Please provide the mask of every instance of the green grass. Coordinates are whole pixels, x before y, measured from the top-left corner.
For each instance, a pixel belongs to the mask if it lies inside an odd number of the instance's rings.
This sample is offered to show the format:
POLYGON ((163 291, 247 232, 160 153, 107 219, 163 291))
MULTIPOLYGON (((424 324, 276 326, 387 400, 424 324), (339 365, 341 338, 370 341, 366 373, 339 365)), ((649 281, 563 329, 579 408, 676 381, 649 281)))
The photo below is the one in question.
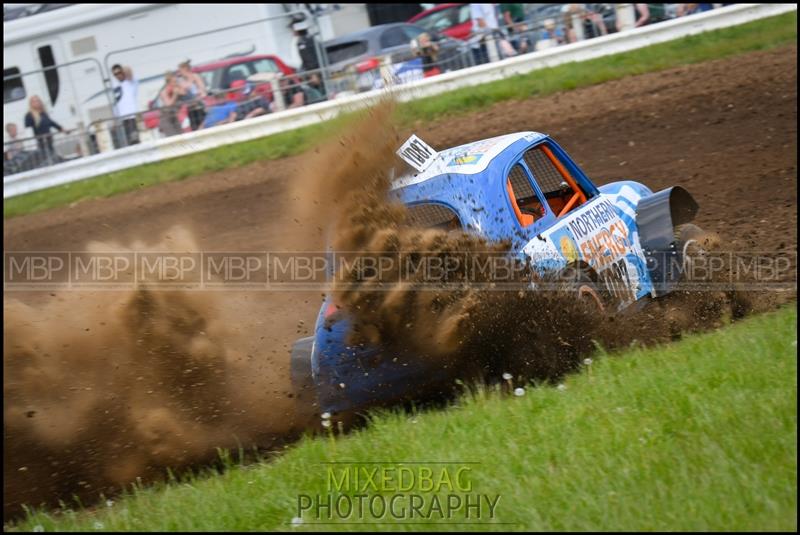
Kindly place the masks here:
MULTIPOLYGON (((322 462, 417 461, 478 462, 473 465, 449 464, 451 476, 461 466, 471 467, 472 493, 500 496, 493 525, 324 525, 323 529, 397 529, 626 530, 797 530, 797 414, 796 307, 792 306, 712 333, 687 337, 678 343, 611 356, 601 353, 580 373, 567 378, 564 391, 553 387, 528 388, 524 397, 508 397, 491 390, 465 396, 454 408, 410 415, 395 412, 377 415, 369 427, 343 438, 306 439, 272 462, 233 467, 221 475, 200 476, 184 482, 145 488, 96 511, 37 513, 10 529, 81 530, 300 530, 314 527, 289 525, 296 513, 298 494, 327 494, 326 467, 322 462)), ((428 501, 434 494, 414 490, 428 501)), ((304 522, 315 520, 306 512, 304 522)))
MULTIPOLYGON (((511 99, 522 99, 586 86, 641 73, 657 71, 683 65, 796 43, 796 12, 714 31, 607 57, 549 68, 495 82, 442 94, 398 106, 397 115, 401 125, 408 126, 417 121, 429 121, 452 115, 468 113, 494 103, 511 99)), ((4 218, 40 211, 90 198, 105 197, 167 181, 180 180, 206 172, 240 166, 259 160, 273 159, 302 153, 331 134, 342 122, 337 120, 292 131, 109 174, 4 200, 4 218)))

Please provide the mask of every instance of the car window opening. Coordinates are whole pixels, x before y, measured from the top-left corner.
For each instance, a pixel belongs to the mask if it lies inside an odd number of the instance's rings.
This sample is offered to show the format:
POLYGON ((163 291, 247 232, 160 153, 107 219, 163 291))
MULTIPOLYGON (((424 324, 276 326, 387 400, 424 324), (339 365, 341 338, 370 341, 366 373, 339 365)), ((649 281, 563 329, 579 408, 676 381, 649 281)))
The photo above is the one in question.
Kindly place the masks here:
POLYGON ((513 210, 520 224, 524 227, 529 226, 544 216, 545 212, 541 201, 537 195, 523 167, 516 163, 512 168, 510 172, 506 183, 506 187, 513 210))
POLYGON ((578 185, 569 172, 546 145, 540 145, 525 152, 524 159, 534 176, 544 195, 550 209, 557 217, 564 215, 575 209, 587 201, 587 195, 578 185))

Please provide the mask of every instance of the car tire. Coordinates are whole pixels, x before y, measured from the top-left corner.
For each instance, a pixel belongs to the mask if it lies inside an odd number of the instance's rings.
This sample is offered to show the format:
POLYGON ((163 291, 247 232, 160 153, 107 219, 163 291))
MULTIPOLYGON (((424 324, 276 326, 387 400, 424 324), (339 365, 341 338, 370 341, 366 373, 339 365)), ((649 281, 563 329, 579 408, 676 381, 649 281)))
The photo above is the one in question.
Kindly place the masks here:
POLYGON ((674 233, 676 245, 680 247, 683 257, 683 265, 684 273, 690 273, 692 268, 692 262, 698 258, 703 257, 719 245, 719 237, 715 234, 704 230, 698 226, 690 223, 677 226, 674 233))
POLYGON ((579 300, 583 300, 596 308, 598 312, 604 313, 608 307, 610 301, 607 294, 591 275, 592 273, 589 267, 569 266, 560 273, 560 279, 567 284, 568 292, 572 292, 576 294, 579 300))

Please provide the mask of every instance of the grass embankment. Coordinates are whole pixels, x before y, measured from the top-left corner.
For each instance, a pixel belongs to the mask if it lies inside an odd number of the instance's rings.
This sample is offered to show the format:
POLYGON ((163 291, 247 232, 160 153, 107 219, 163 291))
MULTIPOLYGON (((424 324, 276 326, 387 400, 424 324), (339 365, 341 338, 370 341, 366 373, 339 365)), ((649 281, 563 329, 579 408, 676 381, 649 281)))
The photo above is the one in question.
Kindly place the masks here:
MULTIPOLYGON (((80 530, 207 530, 400 529, 623 530, 796 530, 797 469, 796 432, 797 414, 796 307, 792 306, 712 333, 690 336, 677 343, 650 349, 637 349, 612 357, 599 353, 581 373, 568 377, 563 389, 551 387, 527 388, 524 396, 503 396, 493 390, 465 396, 453 409, 416 414, 388 413, 376 416, 370 427, 338 439, 324 437, 305 440, 273 462, 233 467, 224 473, 199 476, 187 481, 143 489, 95 511, 37 514, 11 529, 80 530), (459 468, 467 468, 461 486, 472 483, 471 495, 500 496, 491 519, 485 503, 480 517, 467 520, 463 509, 444 521, 437 513, 412 519, 418 524, 396 525, 392 517, 350 516, 348 522, 387 522, 391 524, 310 526, 314 522, 330 522, 324 514, 317 518, 313 509, 303 512, 303 524, 290 523, 297 516, 299 494, 328 496, 327 470, 357 466, 398 469, 397 461, 419 462, 404 467, 433 469, 434 481, 444 466, 453 477, 459 468)), ((418 480, 412 491, 384 491, 367 490, 368 496, 420 495, 429 511, 435 493, 425 492, 418 480)), ((343 495, 356 496, 359 490, 351 489, 343 495)), ((440 495, 455 494, 442 487, 440 495)), ((402 517, 411 522, 409 508, 402 517)))
MULTIPOLYGON (((796 43, 796 12, 706 33, 627 52, 583 62, 567 64, 470 88, 462 89, 398 106, 397 115, 403 125, 409 125, 418 120, 431 121, 450 115, 468 113, 499 101, 528 98, 581 87, 643 73, 796 43)), ((125 170, 4 200, 4 217, 36 212, 90 198, 105 197, 163 182, 185 179, 205 172, 237 167, 259 160, 268 160, 302 153, 331 134, 344 118, 325 123, 164 161, 125 170)))

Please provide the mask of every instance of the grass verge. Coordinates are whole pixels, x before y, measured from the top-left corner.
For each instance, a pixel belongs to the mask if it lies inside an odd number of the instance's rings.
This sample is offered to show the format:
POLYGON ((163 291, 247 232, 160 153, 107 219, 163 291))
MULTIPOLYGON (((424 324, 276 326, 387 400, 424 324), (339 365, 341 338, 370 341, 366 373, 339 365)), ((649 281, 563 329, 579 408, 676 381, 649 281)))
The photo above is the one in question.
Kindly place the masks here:
MULTIPOLYGON (((797 18, 795 12, 659 44, 633 51, 578 63, 571 63, 474 87, 462 89, 401 105, 397 111, 401 124, 410 125, 417 120, 430 121, 451 115, 468 113, 494 103, 511 99, 522 99, 582 87, 628 76, 795 43, 797 39, 797 18)), ((302 153, 331 134, 347 117, 287 132, 117 172, 4 200, 4 218, 40 211, 90 198, 105 197, 168 181, 180 180, 206 172, 241 166, 259 160, 269 160, 302 153)))
MULTIPOLYGON (((792 306, 712 333, 690 336, 677 343, 650 349, 637 349, 609 358, 602 351, 582 372, 566 379, 563 389, 550 387, 527 388, 525 396, 504 396, 491 389, 466 396, 452 409, 411 415, 395 412, 376 415, 370 427, 342 438, 306 439, 272 462, 232 467, 223 474, 202 475, 180 482, 140 489, 96 511, 37 513, 7 530, 237 530, 483 530, 610 531, 693 530, 797 530, 797 415, 796 306, 792 306), (340 479, 344 467, 398 468, 394 461, 423 462, 405 465, 416 471, 427 466, 441 482, 441 469, 446 467, 454 483, 463 467, 461 487, 471 482, 470 492, 427 492, 418 477, 412 491, 393 492, 401 479, 378 484, 384 491, 367 490, 367 496, 406 496, 405 524, 377 515, 351 513, 348 522, 390 522, 386 524, 312 524, 331 521, 323 514, 318 519, 313 509, 298 514, 299 494, 329 496, 328 468, 340 479), (432 506, 434 495, 484 495, 492 501, 499 494, 492 519, 485 504, 480 518, 466 519, 464 508, 449 519, 438 516, 410 518, 409 495, 418 494, 425 503, 423 514, 432 506)), ((338 494, 354 499, 360 490, 351 488, 338 494)))

